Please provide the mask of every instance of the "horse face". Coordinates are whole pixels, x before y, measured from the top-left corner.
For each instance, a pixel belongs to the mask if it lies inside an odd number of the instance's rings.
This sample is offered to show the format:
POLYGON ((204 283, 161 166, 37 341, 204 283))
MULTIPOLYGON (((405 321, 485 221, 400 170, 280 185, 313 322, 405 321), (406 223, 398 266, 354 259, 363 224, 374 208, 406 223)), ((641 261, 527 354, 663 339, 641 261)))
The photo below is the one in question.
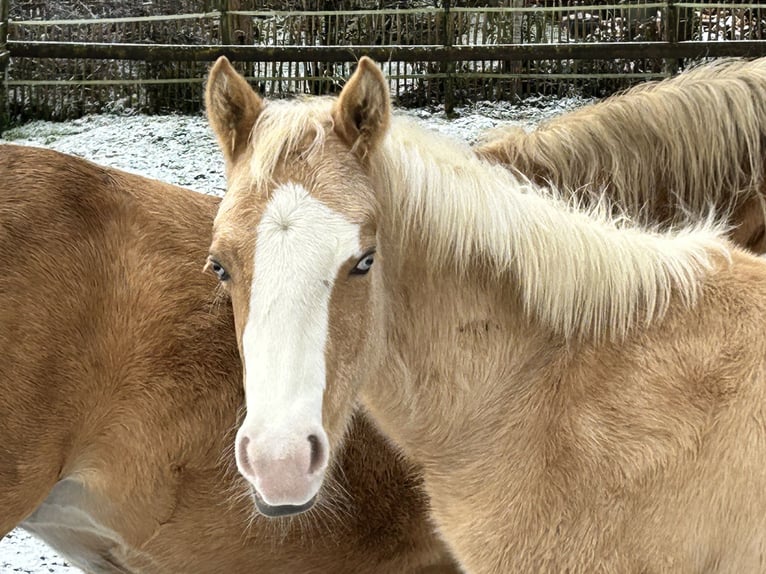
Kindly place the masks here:
POLYGON ((379 262, 376 258, 376 218, 374 194, 365 166, 371 140, 359 135, 365 127, 357 111, 347 126, 341 99, 335 104, 328 100, 300 103, 262 102, 224 59, 213 67, 207 89, 208 114, 227 161, 228 190, 216 217, 208 267, 215 273, 231 296, 240 351, 244 366, 247 415, 235 439, 238 469, 253 486, 259 511, 271 516, 304 511, 312 505, 323 482, 326 469, 351 417, 357 389, 382 342, 379 262))

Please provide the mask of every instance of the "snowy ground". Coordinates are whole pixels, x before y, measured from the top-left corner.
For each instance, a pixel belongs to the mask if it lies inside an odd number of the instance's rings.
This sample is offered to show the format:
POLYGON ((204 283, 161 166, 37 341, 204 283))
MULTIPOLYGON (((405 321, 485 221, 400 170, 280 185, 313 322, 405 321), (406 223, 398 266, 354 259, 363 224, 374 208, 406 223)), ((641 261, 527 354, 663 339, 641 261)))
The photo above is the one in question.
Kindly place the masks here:
MULTIPOLYGON (((203 117, 171 116, 126 116, 100 115, 63 123, 33 122, 5 133, 0 142, 41 146, 80 156, 102 164, 123 169, 207 193, 222 194, 225 187, 221 158, 213 137, 203 117)), ((407 111, 438 130, 472 142, 478 134, 498 125, 513 123, 528 126, 584 104, 585 100, 541 98, 537 100, 528 99, 523 106, 483 102, 458 110, 457 118, 447 119, 443 113, 422 110, 407 111)), ((0 542, 0 574, 73 574, 80 571, 70 566, 45 545, 17 529, 0 542)))

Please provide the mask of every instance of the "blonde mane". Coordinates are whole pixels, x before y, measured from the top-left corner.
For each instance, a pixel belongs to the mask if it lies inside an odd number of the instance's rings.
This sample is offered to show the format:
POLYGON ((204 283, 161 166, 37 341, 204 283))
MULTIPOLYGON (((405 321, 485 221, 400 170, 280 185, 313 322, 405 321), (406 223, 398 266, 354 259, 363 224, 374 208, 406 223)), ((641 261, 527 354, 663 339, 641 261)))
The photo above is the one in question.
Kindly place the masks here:
POLYGON ((691 214, 731 211, 751 197, 760 197, 758 188, 764 184, 766 149, 766 57, 749 62, 737 59, 723 59, 694 68, 668 80, 646 83, 597 103, 549 120, 528 133, 517 127, 507 127, 490 133, 476 150, 479 154, 513 167, 536 181, 547 181, 559 188, 575 189, 584 194, 590 189, 602 188, 631 214, 657 220, 657 213, 673 223, 686 222, 691 214))
POLYGON ((431 257, 442 263, 453 263, 463 270, 478 258, 490 261, 493 269, 501 273, 510 272, 520 285, 525 309, 565 337, 623 337, 638 318, 646 325, 664 314, 674 292, 687 304, 695 302, 701 280, 712 265, 711 252, 729 253, 721 237, 724 229, 712 220, 672 233, 640 227, 621 216, 614 216, 604 202, 586 210, 561 198, 558 193, 519 179, 506 169, 483 162, 467 146, 400 120, 396 124, 379 159, 378 169, 390 212, 398 211, 397 219, 406 223, 405 235, 417 231, 426 242, 431 257))
MULTIPOLYGON (((462 273, 477 261, 486 262, 499 277, 509 275, 520 287, 526 311, 566 337, 621 338, 637 321, 646 324, 662 316, 675 293, 686 304, 694 303, 702 280, 712 265, 713 252, 728 256, 728 244, 720 238, 724 230, 711 220, 673 234, 640 227, 604 208, 580 209, 552 192, 521 180, 502 167, 484 162, 466 145, 420 127, 405 119, 395 119, 384 144, 370 159, 385 221, 402 228, 384 232, 402 235, 405 248, 408 239, 416 236, 425 243, 431 265, 451 265, 462 273)), ((266 181, 284 153, 318 154, 332 123, 330 100, 313 100, 309 105, 286 102, 270 102, 254 129, 253 172, 266 181)))

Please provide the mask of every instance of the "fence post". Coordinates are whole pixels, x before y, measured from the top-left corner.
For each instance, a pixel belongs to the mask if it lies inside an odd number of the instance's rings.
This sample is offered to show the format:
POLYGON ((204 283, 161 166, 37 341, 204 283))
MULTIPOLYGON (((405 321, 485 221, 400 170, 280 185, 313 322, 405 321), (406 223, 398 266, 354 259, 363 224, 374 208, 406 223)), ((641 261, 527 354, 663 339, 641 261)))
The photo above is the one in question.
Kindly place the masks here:
POLYGON ((6 83, 7 68, 10 58, 10 54, 7 45, 7 40, 9 32, 9 8, 10 0, 0 0, 0 135, 9 123, 8 112, 8 93, 6 83))
MULTIPOLYGON (((512 11, 511 17, 512 29, 512 36, 511 40, 513 44, 522 44, 524 40, 523 35, 523 23, 524 17, 523 12, 516 10, 525 6, 524 0, 512 0, 509 4, 512 11)), ((515 75, 511 83, 513 92, 513 96, 518 97, 522 91, 522 83, 519 75, 523 70, 524 64, 524 60, 507 61, 507 70, 511 73, 515 75)))
MULTIPOLYGON (((237 11, 241 9, 241 0, 220 0, 219 4, 220 20, 219 24, 220 28, 221 44, 226 45, 243 45, 252 44, 252 22, 246 17, 235 14, 231 14, 231 11, 237 11)), ((236 61, 231 63, 239 73, 247 77, 252 74, 252 70, 248 71, 249 63, 242 61, 236 61)))
MULTIPOLYGON (((455 67, 455 63, 451 61, 444 61, 441 67, 446 76, 444 83, 444 100, 445 112, 448 116, 453 114, 454 110, 454 91, 453 74, 455 67)), ((450 14, 451 0, 443 0, 444 13, 442 31, 442 43, 444 47, 449 48, 452 46, 452 28, 450 14)))
POLYGON ((230 13, 242 10, 242 0, 228 0, 227 12, 229 13, 229 27, 230 41, 237 45, 253 45, 253 23, 251 17, 230 13))
POLYGON ((220 0, 220 26, 221 44, 226 45, 232 45, 232 34, 230 17, 228 13, 229 11, 229 0, 220 0))
MULTIPOLYGON (((673 0, 666 0, 665 15, 664 20, 665 24, 664 29, 665 40, 674 46, 678 41, 678 9, 673 0)), ((670 75, 674 75, 678 72, 679 66, 679 60, 675 58, 666 58, 664 61, 664 72, 670 75)))

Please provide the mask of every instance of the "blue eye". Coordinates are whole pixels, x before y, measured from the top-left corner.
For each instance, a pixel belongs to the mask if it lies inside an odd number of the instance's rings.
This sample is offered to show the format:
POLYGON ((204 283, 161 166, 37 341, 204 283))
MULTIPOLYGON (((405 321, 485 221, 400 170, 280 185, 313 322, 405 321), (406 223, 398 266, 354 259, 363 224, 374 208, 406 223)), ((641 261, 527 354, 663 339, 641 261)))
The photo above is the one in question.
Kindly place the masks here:
POLYGON ((350 273, 357 275, 363 275, 367 273, 370 269, 374 261, 374 251, 370 251, 362 257, 350 273))
POLYGON ((209 265, 209 267, 214 274, 218 277, 219 281, 223 282, 229 280, 229 275, 225 268, 221 264, 216 261, 211 259, 209 265))

